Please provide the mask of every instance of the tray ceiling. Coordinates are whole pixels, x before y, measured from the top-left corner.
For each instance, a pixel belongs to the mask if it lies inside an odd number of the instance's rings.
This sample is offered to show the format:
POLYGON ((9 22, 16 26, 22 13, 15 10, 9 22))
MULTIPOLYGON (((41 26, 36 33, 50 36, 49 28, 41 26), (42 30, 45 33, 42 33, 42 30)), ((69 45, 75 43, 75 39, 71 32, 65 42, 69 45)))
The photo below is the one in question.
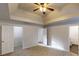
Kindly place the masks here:
MULTIPOLYGON (((19 3, 19 4, 9 4, 9 11, 10 11, 10 15, 13 15, 16 16, 16 13, 19 18, 20 14, 23 14, 24 13, 24 15, 26 14, 24 12, 26 11, 27 12, 29 13, 29 15, 26 12, 27 16, 32 16, 32 15, 35 15, 36 19, 40 20, 41 19, 42 22, 43 22, 43 24, 48 24, 48 23, 51 23, 55 21, 59 21, 60 20, 66 19, 66 18, 73 17, 73 16, 78 16, 79 13, 79 4, 78 3, 51 3, 49 4, 49 7, 54 8, 55 9, 55 11, 49 11, 49 10, 46 10, 46 14, 44 15, 40 11, 40 10, 37 11, 35 12, 32 11, 37 7, 35 4, 32 3, 19 3), (19 10, 21 10, 24 11, 23 13, 21 12, 21 13, 17 14, 19 10), (37 18, 37 15, 40 19, 37 18), (31 15, 32 14, 32 15, 31 15), (19 15, 19 16, 18 15, 19 15)), ((26 16, 24 16, 25 17, 27 18, 26 16)), ((23 18, 23 16, 21 16, 23 18)), ((35 18, 32 18, 35 19, 35 18)), ((33 20, 36 21, 36 20, 33 20)), ((38 22, 40 22, 38 21, 38 22)), ((29 19, 30 20, 30 19, 29 19)), ((41 23, 40 23, 41 24, 41 23)))

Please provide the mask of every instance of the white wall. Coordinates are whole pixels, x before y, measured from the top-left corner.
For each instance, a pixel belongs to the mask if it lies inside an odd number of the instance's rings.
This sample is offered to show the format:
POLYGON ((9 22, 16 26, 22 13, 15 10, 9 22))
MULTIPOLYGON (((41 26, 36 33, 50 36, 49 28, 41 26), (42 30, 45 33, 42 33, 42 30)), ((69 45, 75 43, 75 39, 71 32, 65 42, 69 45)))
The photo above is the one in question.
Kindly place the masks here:
POLYGON ((23 48, 29 48, 37 45, 39 40, 39 37, 37 37, 41 35, 37 34, 41 31, 39 31, 40 27, 36 26, 33 26, 27 25, 23 27, 23 48))
POLYGON ((69 42, 68 38, 69 32, 68 26, 50 26, 52 27, 48 27, 48 40, 51 46, 55 48, 67 51, 69 51, 69 42))

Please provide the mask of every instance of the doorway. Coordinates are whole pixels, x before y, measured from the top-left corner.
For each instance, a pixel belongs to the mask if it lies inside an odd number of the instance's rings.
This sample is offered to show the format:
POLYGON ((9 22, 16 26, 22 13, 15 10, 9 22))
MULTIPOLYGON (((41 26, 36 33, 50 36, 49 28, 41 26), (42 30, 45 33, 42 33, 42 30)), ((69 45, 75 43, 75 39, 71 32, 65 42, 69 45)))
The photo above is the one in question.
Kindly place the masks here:
POLYGON ((14 49, 15 51, 20 50, 24 47, 21 46, 23 45, 22 41, 23 37, 23 27, 17 26, 15 26, 13 27, 14 31, 14 49))
POLYGON ((43 28, 41 29, 40 29, 38 37, 39 37, 39 44, 44 45, 48 46, 47 45, 47 28, 43 28))

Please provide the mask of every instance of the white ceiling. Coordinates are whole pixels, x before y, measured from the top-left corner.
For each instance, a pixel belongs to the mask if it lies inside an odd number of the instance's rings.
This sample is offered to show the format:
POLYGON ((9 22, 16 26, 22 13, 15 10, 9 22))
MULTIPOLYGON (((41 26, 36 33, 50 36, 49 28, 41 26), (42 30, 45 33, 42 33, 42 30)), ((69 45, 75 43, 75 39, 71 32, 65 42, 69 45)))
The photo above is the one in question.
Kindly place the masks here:
POLYGON ((18 17, 18 21, 20 18, 20 21, 31 22, 41 24, 45 24, 43 25, 47 24, 57 21, 66 19, 72 17, 79 16, 79 4, 77 3, 53 3, 49 4, 49 7, 53 8, 56 10, 52 12, 53 11, 50 11, 46 10, 46 15, 43 15, 39 10, 35 12, 32 11, 37 7, 37 6, 32 3, 25 3, 15 4, 11 3, 10 5, 9 3, 9 11, 12 19, 13 18, 17 20, 18 17))

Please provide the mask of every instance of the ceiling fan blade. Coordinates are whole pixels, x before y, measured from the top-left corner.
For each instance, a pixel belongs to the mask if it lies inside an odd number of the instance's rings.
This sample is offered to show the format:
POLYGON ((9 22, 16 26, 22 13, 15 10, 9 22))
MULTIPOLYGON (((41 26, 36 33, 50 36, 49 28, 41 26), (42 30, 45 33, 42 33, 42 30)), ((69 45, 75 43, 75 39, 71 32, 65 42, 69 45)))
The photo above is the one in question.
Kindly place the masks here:
POLYGON ((36 11, 40 8, 37 8, 32 11, 36 11))
POLYGON ((40 5, 38 3, 34 3, 36 5, 40 5))
POLYGON ((40 3, 40 5, 44 5, 44 3, 40 3))
POLYGON ((46 8, 49 10, 54 11, 54 9, 50 8, 46 8))

